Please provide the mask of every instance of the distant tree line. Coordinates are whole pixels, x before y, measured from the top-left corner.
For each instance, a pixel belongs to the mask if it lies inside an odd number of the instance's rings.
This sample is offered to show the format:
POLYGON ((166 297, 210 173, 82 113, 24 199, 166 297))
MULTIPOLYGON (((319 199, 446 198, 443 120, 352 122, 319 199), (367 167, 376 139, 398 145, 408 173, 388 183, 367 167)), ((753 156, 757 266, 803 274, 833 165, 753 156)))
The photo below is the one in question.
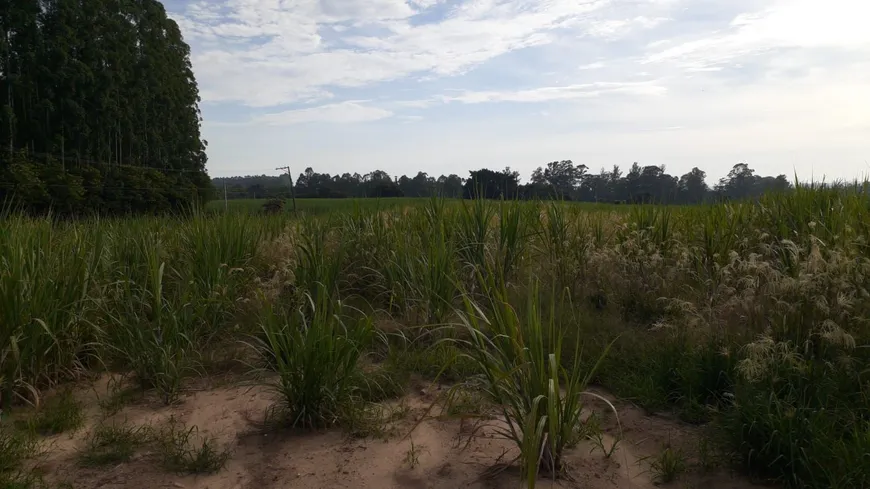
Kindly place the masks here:
MULTIPOLYGON (((453 174, 436 178, 422 172, 411 178, 404 176, 393 178, 385 172, 378 170, 364 175, 347 173, 333 176, 327 173, 316 173, 309 167, 295 179, 294 190, 298 198, 390 197, 426 197, 437 195, 453 198, 482 198, 559 199, 590 202, 659 203, 691 204, 714 200, 750 198, 771 191, 783 191, 791 188, 791 184, 784 174, 774 177, 757 175, 746 163, 737 163, 712 189, 706 182, 706 172, 696 168, 678 177, 668 174, 663 166, 641 166, 635 162, 625 173, 618 166, 595 173, 589 173, 586 166, 574 164, 570 159, 551 162, 535 170, 527 184, 520 184, 520 174, 508 168, 499 171, 488 169, 473 170, 466 179, 453 174)), ((290 183, 287 175, 277 177, 261 175, 212 179, 219 195, 226 193, 227 198, 276 198, 289 196, 290 183)))
POLYGON ((10 198, 31 211, 68 213, 91 212, 154 212, 184 207, 208 198, 212 189, 206 170, 205 142, 200 136, 199 94, 189 58, 189 50, 176 23, 168 17, 162 4, 155 0, 10 0, 0 10, 0 204, 10 198))
MULTIPOLYGON (((375 197, 426 197, 434 195, 441 195, 452 198, 462 197, 466 180, 454 174, 434 178, 421 171, 413 179, 406 176, 394 178, 384 171, 378 170, 363 175, 346 173, 333 176, 327 173, 316 173, 309 167, 294 180, 294 192, 298 198, 352 198, 375 197)), ((216 178, 212 180, 218 196, 222 198, 225 190, 228 198, 275 198, 288 196, 290 187, 289 176, 285 174, 280 176, 247 176, 216 178)))

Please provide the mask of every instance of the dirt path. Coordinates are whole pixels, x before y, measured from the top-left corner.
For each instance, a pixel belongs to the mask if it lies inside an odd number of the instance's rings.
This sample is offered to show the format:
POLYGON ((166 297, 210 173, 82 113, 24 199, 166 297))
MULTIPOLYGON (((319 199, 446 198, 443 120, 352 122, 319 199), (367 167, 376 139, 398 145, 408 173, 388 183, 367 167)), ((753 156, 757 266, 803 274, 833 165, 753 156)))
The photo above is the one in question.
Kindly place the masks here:
MULTIPOLYGON (((469 441, 469 422, 429 418, 417 423, 436 396, 425 391, 402 399, 401 417, 394 422, 392 436, 384 439, 354 439, 337 432, 309 434, 265 434, 253 429, 249 420, 258 418, 272 402, 265 390, 245 387, 223 387, 187 395, 179 405, 169 407, 129 406, 113 416, 112 420, 136 425, 159 424, 173 416, 230 448, 232 454, 224 469, 213 475, 188 476, 168 473, 153 462, 152 454, 144 450, 125 463, 95 468, 81 468, 75 458, 90 428, 101 418, 95 395, 105 384, 80 394, 88 404, 88 426, 71 435, 60 435, 47 440, 47 452, 39 467, 50 481, 71 483, 76 488, 89 488, 308 489, 392 489, 521 488, 518 470, 512 466, 494 476, 487 474, 497 461, 508 462, 516 458, 516 451, 507 441, 495 437, 492 428, 482 428, 469 441)), ((540 481, 539 488, 644 489, 657 487, 650 463, 669 445, 682 451, 689 470, 662 487, 720 489, 738 489, 756 487, 722 470, 704 473, 699 468, 698 429, 669 419, 648 416, 633 406, 617 402, 621 431, 605 403, 596 400, 589 403, 590 410, 598 414, 604 432, 603 445, 608 449, 617 437, 622 438, 613 454, 608 458, 590 441, 584 441, 568 452, 567 459, 574 481, 540 481)))

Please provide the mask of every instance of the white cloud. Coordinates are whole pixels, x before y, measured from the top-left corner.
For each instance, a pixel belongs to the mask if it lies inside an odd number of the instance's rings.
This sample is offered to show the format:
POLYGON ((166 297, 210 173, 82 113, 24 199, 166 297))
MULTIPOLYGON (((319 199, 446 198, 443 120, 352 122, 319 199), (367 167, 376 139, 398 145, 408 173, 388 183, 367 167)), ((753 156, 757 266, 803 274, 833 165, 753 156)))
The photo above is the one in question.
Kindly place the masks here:
MULTIPOLYGON (((553 43, 557 31, 572 29, 588 37, 616 38, 636 29, 650 28, 660 20, 655 17, 634 16, 623 19, 605 19, 614 3, 610 0, 468 0, 448 10, 446 17, 434 23, 418 24, 409 21, 415 10, 402 0, 302 0, 291 3, 277 0, 223 0, 218 2, 193 4, 178 16, 185 35, 199 49, 194 49, 193 61, 205 101, 236 101, 253 106, 287 103, 324 96, 337 87, 353 87, 393 80, 413 74, 431 74, 446 76, 464 72, 498 56, 516 50, 553 43), (345 28, 337 22, 348 22, 363 29, 362 33, 338 32, 333 27, 345 28), (208 42, 220 38, 246 41, 213 45, 208 42), (325 39, 323 31, 328 26, 340 39, 325 39)), ((426 0, 414 3, 417 8, 432 7, 434 2, 426 0)))
POLYGON ((581 65, 577 68, 580 70, 591 70, 600 69, 605 67, 605 63, 599 61, 595 62, 581 65))
POLYGON ((277 113, 267 114, 256 118, 253 122, 270 125, 285 125, 314 122, 343 123, 352 123, 373 121, 391 117, 393 113, 385 109, 363 105, 365 101, 346 101, 338 103, 323 105, 315 107, 285 111, 277 113))
POLYGON ((412 4, 417 8, 421 10, 429 9, 434 6, 439 4, 444 3, 445 0, 409 0, 411 4, 412 4))
POLYGON ((505 102, 542 102, 597 97, 608 94, 651 95, 662 95, 667 91, 665 87, 649 82, 617 83, 613 82, 597 82, 595 83, 570 85, 566 86, 542 87, 533 89, 513 91, 469 91, 456 95, 443 97, 443 101, 453 101, 465 103, 505 102))
POLYGON ((731 63, 777 49, 814 49, 822 48, 848 50, 858 50, 870 54, 870 31, 866 25, 866 19, 870 17, 870 3, 852 0, 776 0, 768 3, 768 7, 758 11, 743 13, 735 17, 726 28, 720 32, 707 33, 695 39, 677 44, 649 55, 646 62, 676 62, 691 68, 703 68, 725 63, 731 63))
POLYGON ((549 157, 601 157, 603 165, 636 160, 674 165, 674 171, 697 165, 715 174, 724 173, 705 165, 705 154, 717 165, 736 158, 763 158, 771 171, 790 173, 791 164, 819 164, 825 155, 863 162, 870 159, 870 112, 870 30, 863 25, 870 16, 870 2, 855 0, 512 0, 294 0, 197 0, 174 14, 192 48, 194 67, 204 104, 211 167, 232 161, 232 141, 245 148, 254 137, 261 152, 273 147, 264 135, 279 139, 272 151, 280 158, 286 125, 293 124, 300 152, 323 165, 350 165, 361 172, 379 164, 390 172, 441 171, 439 161, 459 173, 484 159, 526 170, 549 157), (304 108, 250 118, 249 113, 290 104, 305 104, 304 108), (244 130, 209 121, 211 112, 244 123, 244 130), (329 135, 306 122, 335 123, 329 135), (335 150, 335 138, 348 138, 347 149, 335 150), (380 120, 380 124, 340 124, 380 120))

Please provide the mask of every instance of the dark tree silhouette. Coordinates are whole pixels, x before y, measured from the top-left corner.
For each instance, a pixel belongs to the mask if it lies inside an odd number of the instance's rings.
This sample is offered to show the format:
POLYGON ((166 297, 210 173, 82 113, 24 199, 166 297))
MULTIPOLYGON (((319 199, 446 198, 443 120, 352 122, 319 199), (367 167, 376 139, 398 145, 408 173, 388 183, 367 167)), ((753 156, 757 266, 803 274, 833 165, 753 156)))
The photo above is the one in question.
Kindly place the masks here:
MULTIPOLYGON (((549 163, 533 171, 529 183, 520 185, 518 173, 509 169, 498 171, 483 168, 471 172, 466 181, 456 175, 442 176, 436 179, 421 171, 413 178, 403 176, 394 180, 385 172, 378 170, 363 176, 346 174, 333 176, 316 173, 310 167, 298 176, 295 189, 298 196, 317 198, 389 196, 427 197, 437 195, 453 198, 482 198, 559 199, 611 203, 616 202, 639 203, 692 204, 716 200, 730 200, 754 197, 770 191, 785 191, 792 187, 785 175, 773 177, 760 177, 745 163, 736 164, 712 191, 706 182, 706 173, 696 167, 678 178, 667 173, 664 166, 642 166, 635 162, 625 175, 618 165, 609 170, 603 169, 597 174, 587 173, 585 165, 574 165, 569 159, 549 163)), ((246 177, 217 178, 213 181, 220 192, 226 186, 228 198, 243 198, 286 196, 289 192, 285 174, 281 177, 254 176, 246 177)))
POLYGON ((199 94, 189 59, 189 50, 176 23, 168 18, 162 4, 155 0, 124 2, 117 0, 33 0, 8 2, 0 10, 0 168, 0 200, 11 197, 32 211, 77 212, 151 212, 183 207, 208 198, 212 188, 205 170, 205 143, 200 136, 199 94))

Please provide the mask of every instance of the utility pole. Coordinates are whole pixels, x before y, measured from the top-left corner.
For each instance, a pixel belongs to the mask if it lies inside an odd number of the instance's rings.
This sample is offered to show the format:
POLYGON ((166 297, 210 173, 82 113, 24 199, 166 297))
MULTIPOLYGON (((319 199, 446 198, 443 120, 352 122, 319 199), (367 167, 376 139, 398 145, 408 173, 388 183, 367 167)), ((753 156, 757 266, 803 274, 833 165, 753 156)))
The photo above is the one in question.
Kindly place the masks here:
POLYGON ((228 206, 227 187, 225 183, 224 188, 224 193, 225 207, 225 211, 228 211, 228 206))
POLYGON ((297 214, 297 207, 295 197, 295 195, 290 167, 287 166, 283 167, 279 167, 275 170, 286 170, 288 175, 291 199, 292 199, 293 210, 294 214, 297 214))

